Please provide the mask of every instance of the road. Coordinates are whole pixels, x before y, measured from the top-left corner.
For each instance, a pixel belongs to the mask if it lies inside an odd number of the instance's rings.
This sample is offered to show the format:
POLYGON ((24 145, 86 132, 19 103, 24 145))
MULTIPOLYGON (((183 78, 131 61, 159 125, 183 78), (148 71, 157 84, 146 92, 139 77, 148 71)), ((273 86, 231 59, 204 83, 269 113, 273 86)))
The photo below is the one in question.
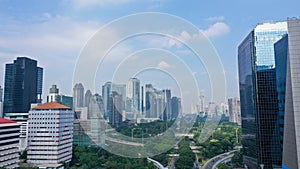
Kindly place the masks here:
POLYGON ((239 150, 235 150, 225 153, 219 155, 214 157, 207 161, 203 167, 201 168, 204 169, 216 169, 218 164, 220 164, 220 163, 232 158, 234 154, 234 152, 238 151, 239 150))

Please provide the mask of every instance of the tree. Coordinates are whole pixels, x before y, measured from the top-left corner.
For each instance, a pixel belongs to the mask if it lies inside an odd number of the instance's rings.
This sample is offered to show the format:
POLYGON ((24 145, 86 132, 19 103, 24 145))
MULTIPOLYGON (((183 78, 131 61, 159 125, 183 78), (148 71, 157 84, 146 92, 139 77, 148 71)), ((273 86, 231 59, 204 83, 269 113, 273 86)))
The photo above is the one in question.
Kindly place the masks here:
POLYGON ((220 163, 217 167, 219 169, 229 169, 231 168, 224 163, 220 163))

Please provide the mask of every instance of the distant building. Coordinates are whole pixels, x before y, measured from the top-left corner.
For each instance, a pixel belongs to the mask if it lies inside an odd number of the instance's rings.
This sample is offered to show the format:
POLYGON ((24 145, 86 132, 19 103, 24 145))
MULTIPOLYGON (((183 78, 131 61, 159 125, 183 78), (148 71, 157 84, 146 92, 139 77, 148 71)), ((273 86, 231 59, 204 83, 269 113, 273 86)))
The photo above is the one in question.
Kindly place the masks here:
POLYGON ((140 98, 140 80, 136 78, 130 78, 126 86, 126 101, 126 106, 125 104, 127 110, 129 110, 129 112, 134 112, 139 113, 141 109, 140 98))
POLYGON ((55 102, 65 105, 65 106, 73 108, 73 97, 69 96, 61 95, 59 93, 59 87, 58 89, 57 85, 52 85, 52 86, 49 90, 49 95, 47 97, 47 102, 55 102))
POLYGON ((84 88, 82 84, 81 83, 77 83, 77 85, 76 83, 73 89, 73 102, 74 110, 79 107, 84 107, 84 88))
POLYGON ((62 163, 68 163, 72 160, 73 123, 74 113, 71 108, 55 102, 50 102, 35 107, 29 111, 28 130, 28 143, 27 162, 35 165, 36 166, 43 166, 50 167, 55 166, 62 163))
POLYGON ((106 82, 102 87, 102 94, 104 106, 105 113, 109 112, 108 111, 108 102, 112 89, 112 83, 110 82, 106 82))
POLYGON ((163 113, 164 113, 163 116, 163 120, 166 121, 170 121, 172 117, 172 109, 171 94, 171 90, 169 89, 164 89, 163 91, 164 95, 164 99, 165 105, 163 113))
POLYGON ((58 90, 57 85, 52 85, 52 86, 49 90, 49 95, 47 97, 47 102, 58 102, 59 92, 59 88, 58 90))
POLYGON ((242 134, 243 156, 244 163, 249 166, 255 166, 257 169, 260 165, 264 165, 264 168, 272 168, 281 167, 282 159, 282 154, 280 142, 280 136, 278 122, 278 105, 276 79, 274 48, 274 43, 281 39, 287 32, 287 22, 270 22, 258 24, 248 35, 238 47, 239 86, 240 90, 240 98, 242 121, 242 134))
POLYGON ((20 128, 19 149, 21 152, 25 150, 27 148, 28 130, 28 113, 7 113, 5 117, 6 118, 10 120, 12 120, 16 122, 20 125, 20 128))
POLYGON ((3 113, 25 113, 29 111, 31 103, 37 103, 41 102, 42 87, 43 77, 43 69, 37 66, 37 61, 24 57, 19 57, 12 63, 6 64, 5 71, 5 75, 4 98, 4 106, 3 113))
POLYGON ((88 107, 91 99, 92 99, 93 96, 91 91, 89 90, 87 90, 85 94, 84 101, 85 99, 84 103, 84 107, 88 107))
POLYGON ((15 168, 19 167, 18 162, 19 164, 19 140, 20 124, 19 124, 14 121, 2 118, 0 118, 0 164, 0 168, 15 168))
POLYGON ((240 106, 240 102, 239 98, 235 97, 236 98, 229 98, 228 101, 228 105, 229 117, 229 121, 241 125, 241 117, 240 106))
POLYGON ((108 105, 109 107, 109 123, 113 126, 118 126, 122 121, 122 95, 118 94, 118 93, 113 91, 109 99, 108 105))
POLYGON ((172 97, 172 101, 171 99, 172 105, 172 120, 175 120, 180 116, 182 107, 181 104, 181 99, 177 97, 172 97))
POLYGON ((58 103, 62 104, 68 107, 73 107, 73 97, 70 96, 60 95, 58 97, 58 103))

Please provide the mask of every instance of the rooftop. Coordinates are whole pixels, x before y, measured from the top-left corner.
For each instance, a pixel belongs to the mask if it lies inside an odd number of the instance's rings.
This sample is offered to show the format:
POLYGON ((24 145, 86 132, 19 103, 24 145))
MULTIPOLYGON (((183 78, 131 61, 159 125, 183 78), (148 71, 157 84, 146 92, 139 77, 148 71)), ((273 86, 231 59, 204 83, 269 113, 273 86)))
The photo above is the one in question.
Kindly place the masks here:
POLYGON ((16 123, 16 122, 8 119, 2 118, 0 118, 0 124, 12 123, 16 123))
POLYGON ((43 104, 37 106, 33 108, 33 110, 44 109, 71 109, 70 107, 60 104, 56 102, 51 102, 43 104))

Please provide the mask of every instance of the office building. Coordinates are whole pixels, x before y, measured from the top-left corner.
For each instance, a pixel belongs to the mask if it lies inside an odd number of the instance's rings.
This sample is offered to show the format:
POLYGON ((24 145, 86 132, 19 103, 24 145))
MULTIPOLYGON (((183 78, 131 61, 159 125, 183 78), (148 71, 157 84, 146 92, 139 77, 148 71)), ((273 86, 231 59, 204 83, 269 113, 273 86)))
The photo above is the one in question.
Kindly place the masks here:
POLYGON ((35 107, 29 111, 28 128, 28 143, 27 162, 33 164, 38 167, 42 166, 45 167, 55 167, 60 164, 65 163, 69 163, 72 158, 73 127, 74 113, 71 108, 55 102, 50 102, 35 107))
POLYGON ((180 116, 182 107, 181 106, 181 99, 177 97, 172 97, 171 104, 172 104, 172 108, 171 111, 172 109, 172 114, 171 119, 174 120, 175 120, 180 116))
POLYGON ((80 107, 84 107, 84 88, 82 84, 81 83, 77 83, 77 85, 76 83, 73 89, 73 102, 74 110, 76 110, 76 108, 80 107))
POLYGON ((47 102, 58 102, 59 92, 59 88, 58 90, 57 85, 52 85, 52 86, 49 90, 49 95, 47 97, 47 102))
POLYGON ((112 87, 112 83, 110 82, 106 82, 102 87, 102 94, 104 106, 104 109, 107 114, 108 111, 108 102, 111 92, 112 87))
POLYGON ((232 98, 229 98, 228 100, 228 104, 229 120, 230 122, 237 123, 239 125, 241 125, 241 120, 240 103, 240 99, 236 97, 232 98))
POLYGON ((84 101, 85 99, 84 104, 84 106, 87 107, 89 106, 91 98, 93 97, 92 92, 89 90, 87 90, 85 94, 84 101))
POLYGON ((5 117, 7 119, 14 121, 20 125, 19 143, 19 149, 22 153, 27 147, 28 129, 28 113, 7 113, 5 117))
POLYGON ((258 24, 249 34, 238 47, 239 86, 240 90, 240 101, 242 121, 242 129, 243 159, 244 163, 250 167, 258 168, 260 166, 264 166, 264 168, 272 168, 281 167, 282 155, 280 144, 279 128, 278 123, 278 109, 277 92, 275 67, 274 44, 287 33, 287 22, 271 22, 258 24))
POLYGON ((18 162, 19 164, 19 139, 20 125, 14 121, 3 118, 0 118, 0 168, 15 168, 19 167, 18 162))
POLYGON ((172 110, 171 95, 171 90, 169 89, 165 89, 162 91, 164 95, 164 99, 165 105, 163 112, 163 120, 166 121, 170 121, 171 119, 172 110))
POLYGON ((140 99, 140 80, 136 78, 130 78, 126 86, 126 106, 125 104, 127 111, 129 110, 131 112, 139 113, 141 109, 140 108, 141 104, 140 99))
POLYGON ((58 103, 62 104, 68 107, 73 107, 73 97, 72 96, 60 95, 58 97, 58 103))
POLYGON ((109 121, 110 125, 114 126, 118 126, 122 121, 122 95, 118 94, 118 93, 113 91, 110 97, 109 98, 108 106, 109 108, 109 121))
MULTIPOLYGON (((277 70, 279 78, 277 80, 279 81, 278 86, 279 91, 283 92, 284 78, 281 79, 280 77, 284 77, 283 74, 286 70, 286 83, 285 92, 278 95, 282 97, 285 93, 284 117, 284 127, 283 150, 283 161, 282 168, 287 169, 292 169, 300 167, 300 129, 299 125, 300 123, 300 85, 300 19, 288 19, 288 38, 284 37, 281 42, 278 42, 277 51, 282 50, 278 54, 282 56, 282 59, 287 59, 286 61, 282 61, 282 65, 277 70), (285 43, 288 42, 288 44, 285 43)), ((284 98, 278 97, 280 102, 284 98)), ((281 108, 279 113, 283 112, 281 108)))
POLYGON ((5 68, 5 75, 4 98, 4 106, 3 113, 25 113, 29 111, 31 103, 37 103, 41 101, 42 87, 43 77, 43 69, 37 66, 37 61, 24 57, 18 57, 13 63, 7 64, 5 68))

